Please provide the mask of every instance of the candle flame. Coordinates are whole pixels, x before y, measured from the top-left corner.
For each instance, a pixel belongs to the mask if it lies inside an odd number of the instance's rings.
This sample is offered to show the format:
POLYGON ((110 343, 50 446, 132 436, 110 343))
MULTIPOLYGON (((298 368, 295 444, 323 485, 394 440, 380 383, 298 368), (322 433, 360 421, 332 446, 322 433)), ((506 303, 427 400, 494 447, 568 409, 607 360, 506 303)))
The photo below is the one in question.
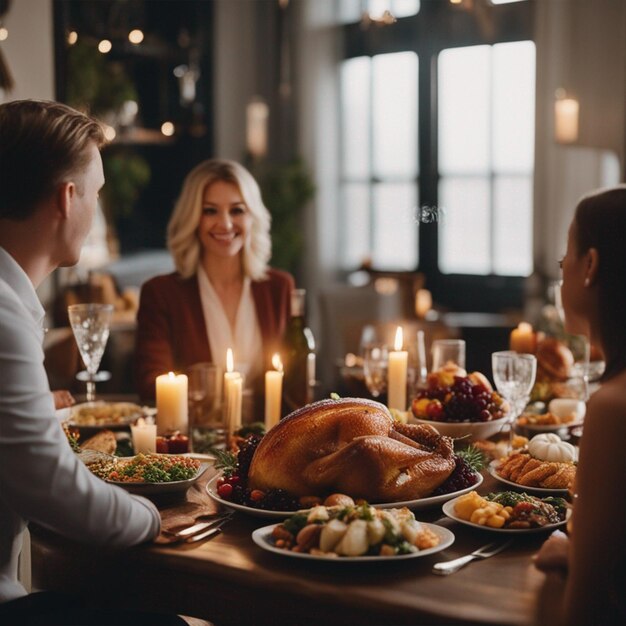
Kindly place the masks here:
POLYGON ((518 330, 523 332, 525 333, 529 333, 533 331, 532 325, 526 322, 520 322, 518 326, 518 330))
POLYGON ((233 372, 234 368, 233 350, 230 348, 227 349, 226 360, 227 370, 229 373, 233 372))
POLYGON ((398 351, 402 350, 403 344, 403 330, 401 326, 398 326, 397 329, 395 337, 394 348, 397 352, 398 351))
POLYGON ((143 427, 146 425, 146 421, 143 417, 139 417, 136 422, 136 426, 139 427, 143 427))
POLYGON ((280 372, 284 371, 283 370, 283 366, 279 354, 274 354, 272 358, 272 364, 275 369, 280 372))
POLYGON ((175 375, 176 376, 174 372, 170 371, 168 374, 168 378, 171 379, 175 379, 175 375))

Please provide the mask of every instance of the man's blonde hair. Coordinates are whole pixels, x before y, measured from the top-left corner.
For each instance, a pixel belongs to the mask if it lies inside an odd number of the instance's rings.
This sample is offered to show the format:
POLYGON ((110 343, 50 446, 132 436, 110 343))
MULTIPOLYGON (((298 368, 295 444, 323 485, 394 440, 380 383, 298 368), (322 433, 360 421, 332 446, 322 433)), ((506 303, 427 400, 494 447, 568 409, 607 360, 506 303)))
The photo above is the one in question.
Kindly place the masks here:
POLYGON ((233 161, 218 159, 211 159, 198 164, 185 178, 181 192, 167 229, 167 245, 173 258, 177 270, 185 278, 192 276, 197 270, 201 256, 201 246, 197 232, 202 213, 202 205, 203 195, 207 187, 217 181, 232 183, 237 186, 252 217, 252 227, 244 242, 243 251, 243 269, 245 274, 254 280, 260 280, 266 277, 268 264, 271 254, 270 224, 271 220, 270 213, 263 203, 259 187, 252 175, 241 165, 233 161))
POLYGON ((70 179, 89 165, 90 157, 88 147, 92 143, 101 148, 105 140, 102 128, 97 121, 78 111, 58 102, 29 100, 17 100, 0 105, 0 219, 24 220, 32 215, 40 201, 54 193, 58 185, 70 179))

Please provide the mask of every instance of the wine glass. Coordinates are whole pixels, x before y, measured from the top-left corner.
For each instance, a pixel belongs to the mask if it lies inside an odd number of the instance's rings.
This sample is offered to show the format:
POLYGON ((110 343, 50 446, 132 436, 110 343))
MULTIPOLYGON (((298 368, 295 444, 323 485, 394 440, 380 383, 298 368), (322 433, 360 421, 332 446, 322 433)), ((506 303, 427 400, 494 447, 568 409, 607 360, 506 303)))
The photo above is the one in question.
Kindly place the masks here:
POLYGON ((536 357, 530 354, 519 353, 512 351, 501 351, 492 353, 492 368, 494 380, 497 389, 500 394, 510 404, 509 421, 509 451, 511 451, 514 433, 514 424, 517 417, 521 414, 529 399, 531 391, 535 381, 537 364, 536 357))
POLYGON ((385 344, 373 343, 364 346, 363 351, 363 366, 366 386, 373 397, 376 398, 386 391, 387 387, 388 353, 388 348, 385 344))
POLYGON ((86 399, 89 403, 95 400, 95 383, 109 378, 108 373, 97 374, 109 335, 111 318, 114 306, 107 304, 88 303, 68 306, 68 316, 82 359, 87 371, 79 373, 76 377, 86 382, 86 399))

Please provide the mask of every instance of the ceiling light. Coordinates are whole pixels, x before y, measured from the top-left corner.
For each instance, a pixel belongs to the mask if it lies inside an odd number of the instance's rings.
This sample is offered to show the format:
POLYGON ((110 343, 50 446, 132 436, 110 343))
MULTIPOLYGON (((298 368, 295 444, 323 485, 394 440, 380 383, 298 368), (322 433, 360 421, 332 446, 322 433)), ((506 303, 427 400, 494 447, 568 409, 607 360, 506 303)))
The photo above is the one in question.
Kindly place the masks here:
POLYGON ((98 49, 101 53, 105 54, 111 51, 112 47, 112 42, 106 39, 104 39, 100 41, 98 45, 98 49))
POLYGON ((144 37, 144 33, 139 29, 134 29, 128 34, 128 38, 131 43, 136 45, 141 43, 143 41, 144 37))

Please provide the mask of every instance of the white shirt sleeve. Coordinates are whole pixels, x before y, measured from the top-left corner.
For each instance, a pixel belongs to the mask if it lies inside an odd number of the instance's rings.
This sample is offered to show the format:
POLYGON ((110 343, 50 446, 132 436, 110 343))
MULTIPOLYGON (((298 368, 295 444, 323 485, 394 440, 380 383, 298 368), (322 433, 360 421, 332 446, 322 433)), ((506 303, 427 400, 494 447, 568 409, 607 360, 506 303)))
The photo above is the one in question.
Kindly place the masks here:
POLYGON ((0 290, 0 513, 7 510, 25 520, 34 522, 75 540, 117 546, 129 546, 155 537, 160 530, 160 516, 153 504, 147 500, 130 494, 95 477, 73 453, 54 413, 53 403, 43 363, 43 352, 37 327, 20 303, 0 290))

